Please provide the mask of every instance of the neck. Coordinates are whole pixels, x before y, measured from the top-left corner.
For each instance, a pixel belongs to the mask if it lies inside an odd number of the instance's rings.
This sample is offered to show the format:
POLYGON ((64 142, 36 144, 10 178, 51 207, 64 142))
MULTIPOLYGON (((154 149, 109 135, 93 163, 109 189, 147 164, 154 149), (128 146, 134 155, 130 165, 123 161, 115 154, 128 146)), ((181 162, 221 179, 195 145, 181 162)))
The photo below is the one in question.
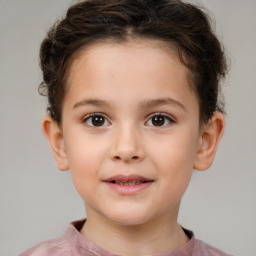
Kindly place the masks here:
POLYGON ((97 216, 97 218, 90 216, 90 214, 87 210, 87 220, 81 231, 81 234, 91 241, 108 251, 113 253, 127 256, 144 255, 150 255, 161 252, 173 250, 181 247, 187 243, 189 239, 188 238, 181 227, 177 222, 177 217, 174 221, 171 215, 166 213, 166 216, 162 216, 149 222, 138 225, 130 226, 120 225, 108 220, 101 216, 97 216))

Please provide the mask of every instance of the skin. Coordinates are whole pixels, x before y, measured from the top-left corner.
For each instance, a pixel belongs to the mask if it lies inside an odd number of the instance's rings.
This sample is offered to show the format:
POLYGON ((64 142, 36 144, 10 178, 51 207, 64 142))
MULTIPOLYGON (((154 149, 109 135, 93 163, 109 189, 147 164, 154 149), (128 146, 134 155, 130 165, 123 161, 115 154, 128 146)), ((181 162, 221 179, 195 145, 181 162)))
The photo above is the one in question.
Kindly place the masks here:
POLYGON ((68 89, 64 100, 61 127, 47 115, 43 121, 43 130, 49 142, 59 169, 64 171, 70 169, 74 185, 86 204, 87 220, 80 233, 108 251, 124 255, 148 255, 181 247, 189 240, 177 221, 179 207, 181 199, 189 183, 193 168, 205 171, 211 164, 224 128, 224 119, 221 113, 216 112, 208 123, 199 128, 199 108, 197 96, 190 88, 187 78, 187 70, 181 63, 173 52, 158 41, 138 40, 121 44, 107 43, 90 46, 82 51, 72 64, 67 84, 68 89), (145 189, 132 195, 121 195, 107 186, 104 180, 116 174, 137 174, 153 180, 152 184, 145 189), (93 113, 103 115, 101 126, 95 126, 95 120, 88 115, 93 113), (164 114, 162 125, 156 125, 153 118, 164 114))

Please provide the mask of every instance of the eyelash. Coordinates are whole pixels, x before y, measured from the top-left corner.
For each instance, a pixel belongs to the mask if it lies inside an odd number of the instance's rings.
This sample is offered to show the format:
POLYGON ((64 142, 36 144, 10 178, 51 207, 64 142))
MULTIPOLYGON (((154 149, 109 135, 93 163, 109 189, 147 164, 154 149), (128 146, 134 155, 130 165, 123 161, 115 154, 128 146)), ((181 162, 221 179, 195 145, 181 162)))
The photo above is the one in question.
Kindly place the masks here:
MULTIPOLYGON (((151 115, 150 115, 148 119, 145 123, 146 125, 151 119, 151 124, 154 117, 162 117, 164 118, 164 122, 166 122, 166 120, 168 120, 168 124, 158 126, 156 125, 150 125, 148 126, 159 127, 164 127, 170 124, 171 123, 175 123, 174 119, 168 115, 167 114, 159 113, 155 113, 151 115)), ((94 117, 102 117, 104 120, 104 124, 106 123, 105 122, 111 123, 107 120, 109 119, 102 113, 92 113, 87 115, 82 119, 82 123, 86 123, 94 117)), ((100 125, 99 126, 91 124, 87 124, 88 126, 93 127, 103 127, 106 125, 100 125)))
POLYGON ((166 114, 160 113, 155 113, 151 115, 146 123, 147 123, 151 120, 152 123, 152 119, 155 117, 162 117, 164 118, 164 122, 166 122, 166 120, 168 120, 168 124, 157 126, 158 125, 153 126, 155 125, 151 125, 149 126, 158 127, 164 127, 171 124, 171 123, 175 123, 174 119, 170 116, 166 114))
MULTIPOLYGON (((108 120, 108 119, 104 114, 100 113, 92 113, 87 115, 82 119, 82 123, 86 123, 94 117, 100 117, 104 118, 104 124, 107 120, 108 123, 110 123, 108 120)), ((103 126, 99 126, 89 125, 87 126, 94 127, 101 127, 103 126)))

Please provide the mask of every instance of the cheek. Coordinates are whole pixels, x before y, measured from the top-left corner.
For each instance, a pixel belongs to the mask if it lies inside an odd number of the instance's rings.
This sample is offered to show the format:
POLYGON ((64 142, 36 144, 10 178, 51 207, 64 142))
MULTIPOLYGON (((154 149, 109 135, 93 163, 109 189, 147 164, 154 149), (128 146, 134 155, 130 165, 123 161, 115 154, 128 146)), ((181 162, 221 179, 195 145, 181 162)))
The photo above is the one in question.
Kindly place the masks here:
POLYGON ((153 151, 154 156, 153 160, 155 167, 158 171, 159 177, 161 178, 161 182, 164 186, 166 193, 173 198, 180 198, 185 191, 189 183, 192 173, 195 158, 196 154, 196 140, 191 139, 193 135, 188 132, 185 136, 184 132, 182 135, 178 136, 171 137, 167 140, 165 140, 155 153, 153 151))
POLYGON ((152 149, 151 155, 154 155, 155 163, 161 165, 161 169, 165 170, 168 174, 171 172, 179 171, 192 170, 197 150, 197 142, 194 135, 188 131, 180 134, 175 135, 165 139, 160 142, 159 146, 157 146, 157 150, 152 149))
POLYGON ((92 191, 95 186, 95 182, 98 182, 100 179, 99 175, 100 169, 101 164, 105 156, 104 151, 105 153, 104 147, 102 147, 102 143, 96 141, 89 138, 90 137, 83 138, 77 135, 78 136, 72 136, 72 139, 67 140, 66 146, 67 150, 67 155, 73 182, 76 189, 82 198, 83 196, 84 200, 86 196, 91 191, 92 191))
POLYGON ((106 151, 104 147, 106 144, 104 138, 96 135, 90 135, 86 134, 82 128, 78 129, 74 129, 70 131, 67 135, 65 139, 65 144, 68 160, 72 169, 76 169, 81 171, 85 168, 88 170, 92 170, 96 167, 100 160, 104 155, 106 151))

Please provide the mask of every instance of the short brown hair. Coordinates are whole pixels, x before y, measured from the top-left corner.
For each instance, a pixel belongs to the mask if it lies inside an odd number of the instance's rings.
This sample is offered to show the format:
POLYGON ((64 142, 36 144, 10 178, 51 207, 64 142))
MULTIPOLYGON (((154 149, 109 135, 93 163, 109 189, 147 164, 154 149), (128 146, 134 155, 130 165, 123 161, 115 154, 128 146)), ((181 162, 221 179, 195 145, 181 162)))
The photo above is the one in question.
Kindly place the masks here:
POLYGON ((39 91, 43 94, 48 95, 48 111, 51 116, 56 122, 61 123, 61 117, 63 100, 65 95, 65 84, 68 73, 68 69, 72 63, 72 59, 80 49, 89 45, 109 39, 119 42, 127 41, 131 36, 135 38, 157 39, 168 43, 178 54, 182 63, 189 69, 189 79, 199 99, 200 119, 201 123, 207 122, 211 117, 215 111, 223 112, 223 104, 218 103, 219 87, 220 78, 224 77, 227 71, 226 60, 222 46, 213 32, 208 15, 197 6, 178 0, 87 0, 77 3, 69 8, 65 17, 61 20, 52 26, 41 45, 40 54, 41 66, 43 73, 43 81, 39 87, 39 91))

